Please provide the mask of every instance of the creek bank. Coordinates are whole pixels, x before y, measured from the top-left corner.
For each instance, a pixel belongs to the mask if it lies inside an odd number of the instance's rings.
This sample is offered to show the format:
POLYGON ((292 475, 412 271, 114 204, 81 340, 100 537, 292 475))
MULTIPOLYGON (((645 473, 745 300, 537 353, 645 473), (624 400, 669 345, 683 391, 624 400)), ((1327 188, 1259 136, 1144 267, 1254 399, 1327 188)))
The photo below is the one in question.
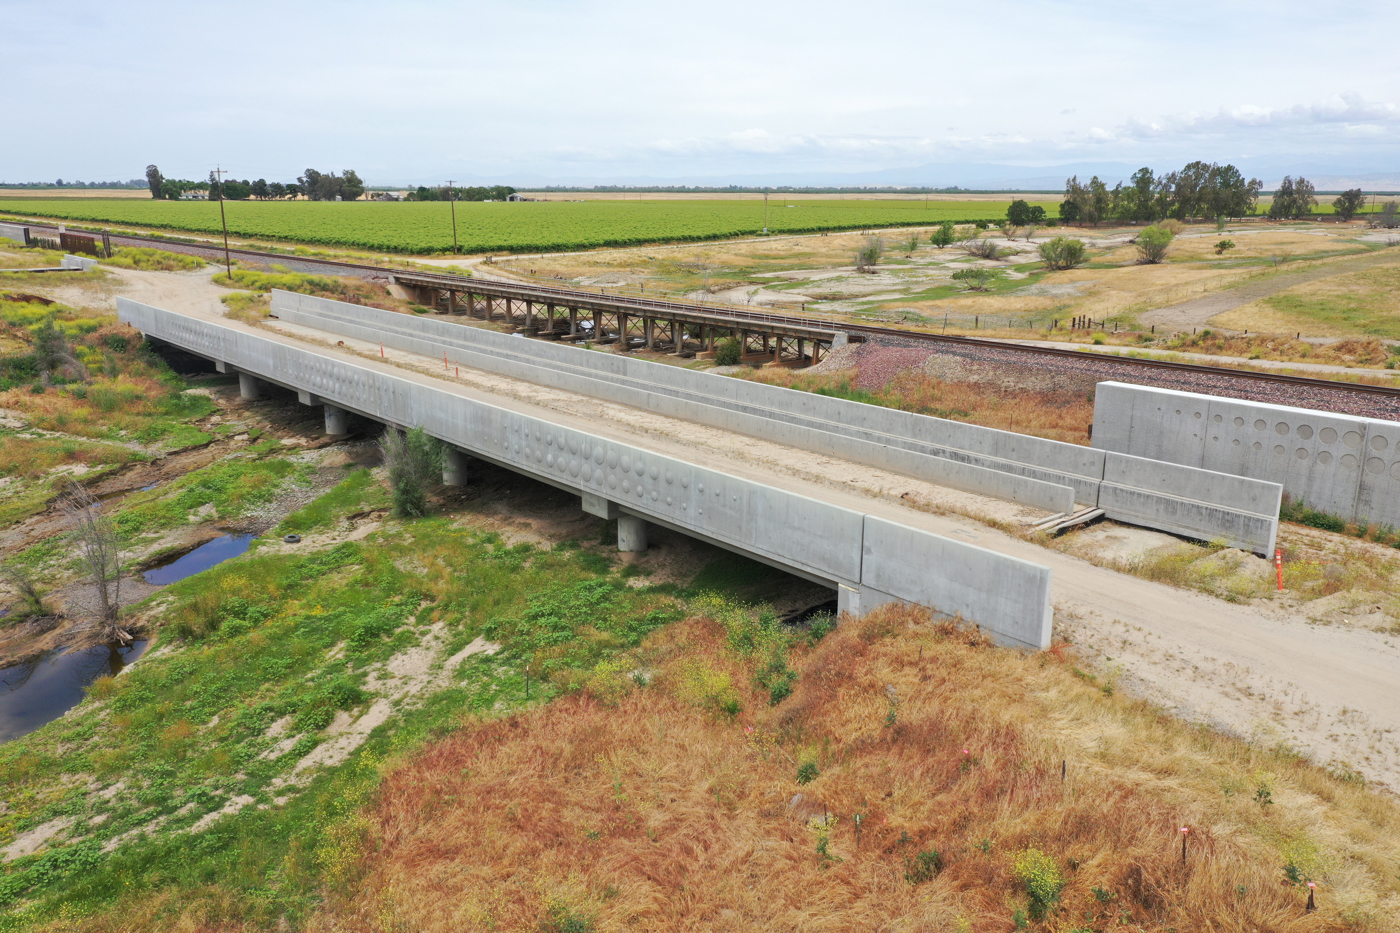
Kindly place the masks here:
POLYGON ((52 649, 35 658, 0 670, 0 744, 25 735, 63 715, 83 700, 90 685, 101 676, 114 676, 142 655, 148 645, 148 639, 138 639, 127 645, 105 644, 75 649, 63 647, 52 649))

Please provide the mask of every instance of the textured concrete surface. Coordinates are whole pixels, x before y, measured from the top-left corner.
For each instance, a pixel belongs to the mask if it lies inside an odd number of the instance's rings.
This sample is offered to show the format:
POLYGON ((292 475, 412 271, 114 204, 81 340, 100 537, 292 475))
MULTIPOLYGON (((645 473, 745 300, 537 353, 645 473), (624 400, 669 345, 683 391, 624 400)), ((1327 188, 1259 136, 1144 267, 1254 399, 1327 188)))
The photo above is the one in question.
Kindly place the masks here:
POLYGON ((98 262, 96 259, 68 254, 65 254, 61 261, 61 267, 67 269, 79 269, 83 271, 87 271, 97 266, 98 262))
MULTIPOLYGON (((373 364, 280 341, 240 326, 201 319, 118 299, 119 317, 147 334, 276 384, 324 398, 327 410, 340 406, 393 426, 421 425, 428 433, 475 455, 575 492, 604 498, 621 506, 620 527, 626 517, 675 528, 826 584, 862 591, 865 571, 879 576, 878 596, 923 603, 938 590, 925 580, 914 590, 904 589, 908 580, 945 575, 942 563, 967 544, 925 532, 910 536, 907 551, 887 557, 908 570, 880 573, 887 555, 880 549, 864 552, 865 514, 601 436, 579 428, 464 396, 447 385, 429 382, 373 364)), ((1017 644, 1049 613, 1048 569, 987 550, 982 604, 970 600, 976 586, 964 586, 960 604, 942 612, 957 612, 1005 642, 1017 644), (1030 602, 1006 600, 1006 592, 1028 592, 1030 602), (1031 618, 1021 617, 1032 602, 1031 618)), ((636 527, 629 523, 628 542, 637 543, 636 527)))
POLYGON ((1093 444, 1097 448, 1276 483, 1293 499, 1350 521, 1400 525, 1400 423, 1114 382, 1099 383, 1096 396, 1093 444))
POLYGON ((0 237, 14 241, 22 245, 27 245, 29 242, 29 226, 9 223, 0 223, 0 237))
MULTIPOLYGON (((1108 461, 1100 450, 663 365, 620 355, 598 353, 572 346, 520 340, 507 335, 426 316, 417 317, 277 290, 272 299, 272 312, 284 320, 435 357, 444 353, 460 364, 707 424, 972 492, 1032 506, 1053 513, 1074 511, 1075 502, 1109 508, 1115 518, 1206 540, 1225 539, 1232 545, 1268 554, 1273 544, 1277 505, 1260 520, 1249 502, 1215 496, 1225 477, 1179 470, 1167 471, 1168 484, 1118 473, 1107 478, 1108 461)), ((1267 491, 1256 491, 1255 498, 1267 498, 1267 491)))

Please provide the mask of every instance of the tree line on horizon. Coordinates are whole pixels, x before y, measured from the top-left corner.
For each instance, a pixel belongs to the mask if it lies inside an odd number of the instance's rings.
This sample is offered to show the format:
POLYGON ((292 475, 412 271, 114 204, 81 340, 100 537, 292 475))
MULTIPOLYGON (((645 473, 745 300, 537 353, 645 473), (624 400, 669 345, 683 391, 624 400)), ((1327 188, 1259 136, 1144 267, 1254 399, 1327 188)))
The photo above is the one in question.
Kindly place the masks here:
POLYGON ((210 200, 245 200, 249 199, 268 200, 292 199, 304 196, 311 200, 332 201, 339 199, 347 201, 359 199, 365 193, 365 185, 354 170, 346 169, 340 174, 333 172, 325 173, 309 168, 293 183, 268 182, 264 179, 250 180, 219 179, 216 172, 211 171, 208 179, 196 181, 164 177, 157 166, 153 164, 146 168, 146 183, 154 199, 177 200, 185 193, 191 191, 205 192, 210 200))
MULTIPOLYGON (((1062 222, 1097 224, 1104 221, 1137 221, 1150 223, 1169 218, 1185 221, 1244 217, 1256 213, 1263 184, 1258 178, 1246 179, 1236 166, 1194 161, 1177 171, 1156 175, 1150 167, 1143 167, 1133 174, 1126 185, 1120 181, 1111 189, 1096 175, 1082 184, 1075 175, 1067 179, 1059 216, 1062 222)), ((1267 215, 1274 219, 1295 219, 1310 213, 1317 204, 1315 187, 1307 178, 1286 176, 1273 194, 1267 215)), ((1350 220, 1364 203, 1364 193, 1358 188, 1345 191, 1332 202, 1335 212, 1344 220, 1350 220)))

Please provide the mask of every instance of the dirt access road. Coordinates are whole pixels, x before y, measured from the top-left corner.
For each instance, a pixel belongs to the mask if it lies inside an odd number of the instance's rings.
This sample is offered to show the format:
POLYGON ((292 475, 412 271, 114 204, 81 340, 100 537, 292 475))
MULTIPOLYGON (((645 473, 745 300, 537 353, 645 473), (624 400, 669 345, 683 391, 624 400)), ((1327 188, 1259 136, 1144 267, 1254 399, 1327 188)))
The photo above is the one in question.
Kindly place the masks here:
POLYGON ((1291 287, 1351 272, 1362 271, 1383 265, 1393 265, 1399 260, 1393 251, 1383 251, 1324 263, 1296 272, 1277 275, 1255 282, 1247 282, 1239 286, 1225 289, 1179 304, 1154 309, 1138 314, 1139 325, 1153 325, 1172 331, 1205 326, 1215 316, 1264 298, 1269 297, 1291 287))
MULTIPOLYGON (((584 422, 597 434, 882 517, 1052 567, 1056 634, 1081 645, 1108 664, 1122 664, 1126 684, 1174 713, 1272 743, 1285 742, 1323 762, 1346 763, 1370 779, 1400 789, 1400 750, 1394 735, 1400 724, 1400 691, 1395 690, 1400 653, 1393 637, 1370 630, 1317 626, 1295 611, 1266 601, 1242 605, 1120 574, 1000 531, 966 512, 1005 522, 1010 506, 779 445, 472 370, 463 370, 461 378, 445 378, 440 361, 396 351, 379 360, 379 346, 323 334, 278 325, 259 329, 265 336, 292 344, 316 343, 319 353, 355 357, 358 364, 563 424, 584 422)), ((171 305, 169 309, 243 328, 202 307, 171 305)))

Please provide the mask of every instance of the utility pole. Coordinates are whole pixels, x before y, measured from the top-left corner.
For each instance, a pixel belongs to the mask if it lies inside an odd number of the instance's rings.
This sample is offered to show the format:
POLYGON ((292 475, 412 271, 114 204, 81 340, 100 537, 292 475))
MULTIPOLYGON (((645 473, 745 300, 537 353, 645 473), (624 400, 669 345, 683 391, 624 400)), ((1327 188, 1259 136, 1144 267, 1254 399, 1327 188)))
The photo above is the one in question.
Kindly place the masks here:
POLYGON ((448 180, 449 196, 451 208, 454 246, 453 251, 454 256, 458 253, 458 249, 457 230, 455 220, 455 191, 452 180, 448 180))
POLYGON ((226 272, 228 276, 230 285, 232 285, 231 267, 226 220, 222 187, 222 174, 227 174, 220 167, 216 166, 215 174, 219 190, 219 197, 226 261, 226 272))

